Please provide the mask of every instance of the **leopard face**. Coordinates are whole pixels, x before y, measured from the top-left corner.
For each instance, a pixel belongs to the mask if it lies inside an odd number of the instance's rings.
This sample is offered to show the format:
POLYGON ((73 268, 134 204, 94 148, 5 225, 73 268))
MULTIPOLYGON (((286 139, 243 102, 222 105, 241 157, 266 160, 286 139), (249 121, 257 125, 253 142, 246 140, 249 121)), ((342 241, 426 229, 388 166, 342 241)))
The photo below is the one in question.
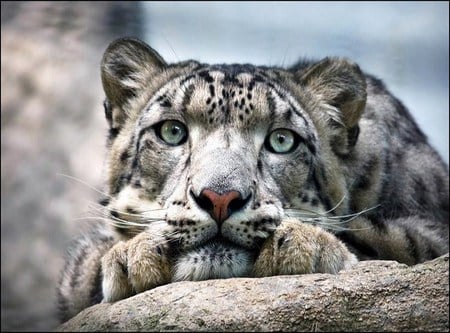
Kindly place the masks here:
POLYGON ((302 86, 295 73, 249 65, 205 65, 191 62, 168 66, 151 48, 135 40, 124 40, 111 45, 104 55, 102 77, 107 99, 105 111, 110 124, 109 184, 111 197, 108 201, 108 208, 117 230, 126 239, 145 229, 163 234, 172 247, 173 256, 177 269, 174 279, 202 279, 218 277, 246 276, 262 242, 272 234, 288 210, 293 209, 320 214, 346 212, 345 186, 331 181, 341 172, 337 166, 330 172, 334 159, 323 156, 331 153, 329 126, 333 118, 330 114, 337 111, 313 95, 310 88, 302 86))

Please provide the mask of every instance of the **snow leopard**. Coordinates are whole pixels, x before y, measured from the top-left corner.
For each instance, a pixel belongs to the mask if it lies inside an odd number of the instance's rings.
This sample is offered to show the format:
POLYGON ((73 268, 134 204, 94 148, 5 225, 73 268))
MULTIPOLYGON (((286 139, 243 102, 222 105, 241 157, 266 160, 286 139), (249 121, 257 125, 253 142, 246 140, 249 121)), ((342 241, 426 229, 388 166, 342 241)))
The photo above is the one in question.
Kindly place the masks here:
POLYGON ((108 127, 105 195, 100 200, 102 211, 99 221, 92 229, 76 238, 69 248, 58 286, 60 317, 65 321, 92 304, 117 301, 158 286, 176 281, 242 277, 261 277, 286 274, 335 273, 351 267, 359 260, 393 260, 412 265, 434 258, 448 252, 449 192, 448 167, 435 150, 402 102, 390 93, 381 80, 363 71, 357 64, 346 58, 328 57, 321 60, 302 60, 288 68, 247 64, 206 64, 192 60, 168 63, 146 43, 135 38, 125 37, 112 42, 106 50, 101 61, 101 77, 105 96, 104 109, 108 127))

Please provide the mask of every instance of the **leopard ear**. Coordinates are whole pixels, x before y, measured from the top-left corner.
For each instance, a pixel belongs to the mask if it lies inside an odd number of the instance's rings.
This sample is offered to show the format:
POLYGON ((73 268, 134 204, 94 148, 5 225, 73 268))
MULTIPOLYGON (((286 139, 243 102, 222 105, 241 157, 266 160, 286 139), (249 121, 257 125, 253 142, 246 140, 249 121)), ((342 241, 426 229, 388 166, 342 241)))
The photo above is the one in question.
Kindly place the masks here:
POLYGON ((111 128, 119 129, 126 117, 125 105, 132 99, 138 96, 155 74, 163 70, 167 65, 161 56, 154 50, 145 43, 135 38, 122 38, 114 41, 109 45, 104 54, 101 63, 101 77, 104 91, 106 96, 105 109, 105 113, 111 128))
POLYGON ((310 92, 317 97, 325 108, 328 124, 332 128, 331 145, 337 154, 343 155, 348 154, 356 143, 359 132, 358 122, 365 108, 367 94, 365 77, 358 65, 345 59, 337 58, 326 58, 321 61, 303 70, 299 70, 296 74, 301 84, 310 92))

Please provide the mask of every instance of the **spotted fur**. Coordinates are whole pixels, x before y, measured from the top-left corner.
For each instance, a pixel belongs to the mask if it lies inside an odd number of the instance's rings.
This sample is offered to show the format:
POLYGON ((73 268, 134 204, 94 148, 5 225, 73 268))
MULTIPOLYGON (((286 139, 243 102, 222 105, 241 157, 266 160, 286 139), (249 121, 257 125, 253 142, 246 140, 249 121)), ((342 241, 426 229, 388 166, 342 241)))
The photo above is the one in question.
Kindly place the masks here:
POLYGON ((100 299, 92 292, 101 289, 102 301, 114 301, 171 281, 321 272, 335 273, 352 265, 358 259, 392 259, 412 265, 448 252, 448 169, 400 101, 390 94, 380 80, 361 71, 357 65, 345 59, 329 58, 317 62, 303 61, 288 69, 248 65, 208 65, 192 61, 168 64, 151 48, 139 40, 127 38, 115 41, 106 50, 102 63, 102 81, 106 96, 105 115, 110 127, 108 143, 108 197, 102 201, 110 223, 96 228, 107 228, 112 235, 107 239, 98 236, 99 230, 84 236, 73 248, 62 274, 59 295, 64 320, 100 299))

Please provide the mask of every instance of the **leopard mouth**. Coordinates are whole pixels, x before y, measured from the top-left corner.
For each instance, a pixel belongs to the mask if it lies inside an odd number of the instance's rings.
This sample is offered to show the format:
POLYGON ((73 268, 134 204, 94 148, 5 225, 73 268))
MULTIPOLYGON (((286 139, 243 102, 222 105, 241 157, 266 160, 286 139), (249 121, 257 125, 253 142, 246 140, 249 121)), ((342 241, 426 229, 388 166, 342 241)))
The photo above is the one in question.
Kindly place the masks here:
POLYGON ((256 256, 256 252, 240 246, 228 240, 221 236, 216 236, 203 243, 182 253, 176 257, 174 274, 172 280, 177 281, 189 280, 195 281, 220 278, 243 277, 250 275, 256 256))
POLYGON ((219 232, 214 236, 185 249, 179 253, 181 255, 192 252, 200 252, 204 250, 219 252, 228 252, 228 250, 243 251, 253 254, 257 251, 256 250, 245 247, 225 237, 219 232))
POLYGON ((224 237, 220 234, 219 234, 195 247, 195 249, 209 248, 214 249, 235 249, 245 251, 251 253, 255 252, 254 250, 244 247, 224 237))

